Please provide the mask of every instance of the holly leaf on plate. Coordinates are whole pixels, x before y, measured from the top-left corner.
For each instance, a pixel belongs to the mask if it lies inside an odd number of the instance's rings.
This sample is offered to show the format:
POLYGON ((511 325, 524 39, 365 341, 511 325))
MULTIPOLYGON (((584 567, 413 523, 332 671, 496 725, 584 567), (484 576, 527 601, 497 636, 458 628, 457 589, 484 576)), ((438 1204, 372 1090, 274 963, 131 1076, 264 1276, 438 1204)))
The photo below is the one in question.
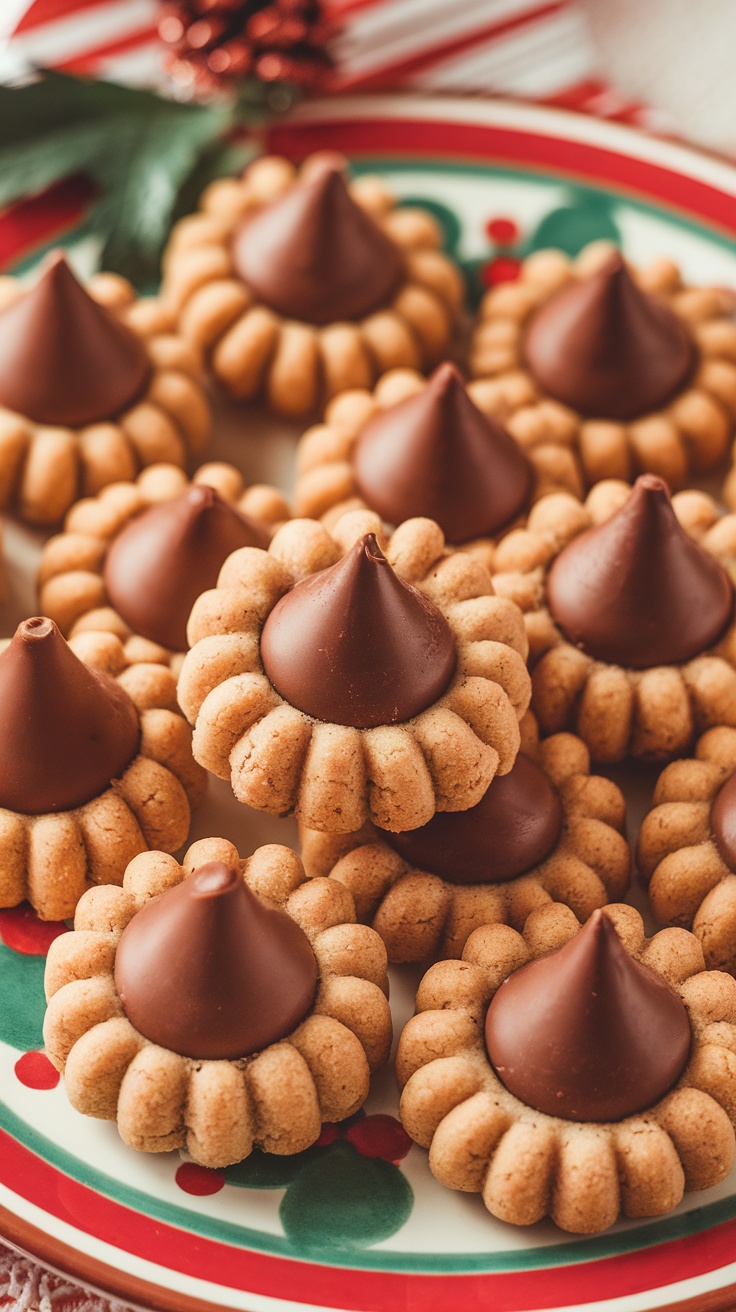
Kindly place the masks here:
POLYGON ((161 251, 175 217, 184 210, 184 197, 192 208, 199 188, 214 176, 243 167, 256 148, 251 144, 229 140, 238 128, 255 126, 267 111, 273 90, 247 84, 239 99, 200 104, 180 103, 146 91, 79 79, 57 72, 45 72, 39 81, 22 88, 0 87, 0 207, 39 193, 67 176, 84 173, 93 180, 97 192, 79 235, 94 236, 100 241, 102 265, 141 285, 157 277, 161 251))

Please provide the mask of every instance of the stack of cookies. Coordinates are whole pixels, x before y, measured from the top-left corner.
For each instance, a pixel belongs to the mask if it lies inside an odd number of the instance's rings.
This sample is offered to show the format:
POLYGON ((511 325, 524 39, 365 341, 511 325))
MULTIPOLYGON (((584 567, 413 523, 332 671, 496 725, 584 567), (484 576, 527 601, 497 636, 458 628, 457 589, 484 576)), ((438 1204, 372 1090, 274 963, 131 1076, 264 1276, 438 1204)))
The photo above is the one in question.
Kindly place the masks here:
POLYGON ((42 918, 74 920, 48 953, 45 1041, 75 1109, 116 1122, 126 1143, 147 1153, 181 1149, 203 1166, 225 1167, 253 1151, 293 1155, 361 1108, 392 1044, 388 964, 417 966, 416 1013, 399 1037, 396 1066, 403 1123, 447 1188, 479 1193, 492 1216, 524 1226, 550 1215, 563 1230, 596 1234, 623 1216, 657 1216, 725 1178, 736 1160, 736 518, 687 481, 725 462, 736 416, 736 328, 719 291, 685 286, 669 261, 636 271, 600 242, 572 261, 552 250, 528 258, 518 280, 486 295, 460 371, 465 289, 428 212, 398 205, 379 179, 347 180, 340 159, 319 155, 296 167, 271 156, 212 186, 171 235, 159 299, 147 303, 110 275, 82 287, 60 258, 28 289, 0 282, 0 494, 7 509, 36 524, 64 526, 45 543, 38 582, 41 616, 24 621, 0 657, 0 906, 28 900, 42 918), (207 385, 300 421, 294 503, 224 463, 194 464, 209 432, 207 385), (209 773, 227 781, 242 805, 299 822, 300 853, 272 844, 243 859, 228 835, 185 844, 209 773), (624 798, 608 767, 627 760, 666 763, 636 848, 659 930, 651 935, 627 897, 631 865, 624 798))

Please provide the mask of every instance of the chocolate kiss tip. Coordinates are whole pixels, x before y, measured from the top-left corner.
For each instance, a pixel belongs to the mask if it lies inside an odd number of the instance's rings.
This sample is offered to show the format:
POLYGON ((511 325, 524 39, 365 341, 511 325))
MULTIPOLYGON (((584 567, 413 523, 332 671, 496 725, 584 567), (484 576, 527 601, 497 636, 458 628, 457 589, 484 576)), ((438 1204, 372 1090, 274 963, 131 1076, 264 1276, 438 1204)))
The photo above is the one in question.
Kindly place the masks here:
POLYGON ((724 632, 733 614, 734 596, 730 579, 715 557, 690 538, 677 519, 666 482, 653 474, 640 475, 624 505, 608 520, 575 538, 554 561, 547 578, 547 601, 552 616, 570 642, 598 660, 632 669, 681 664, 709 650, 724 632))
POLYGON ((157 504, 129 522, 111 543, 104 565, 104 580, 110 603, 134 632, 174 652, 187 649, 187 624, 193 605, 199 596, 216 585, 220 569, 231 553, 245 546, 268 547, 269 535, 261 524, 236 510, 208 485, 195 485, 173 500, 157 504))
POLYGON ((470 398, 460 372, 452 362, 440 364, 421 391, 386 409, 378 409, 364 427, 353 450, 353 474, 357 488, 364 500, 387 524, 398 525, 413 517, 428 517, 438 522, 449 542, 456 544, 492 534, 510 522, 527 504, 532 488, 532 466, 513 438, 498 422, 485 416, 470 398))
POLYGON ((596 910, 581 930, 562 948, 513 973, 500 987, 486 1013, 486 1043, 490 1059, 502 1083, 525 1104, 549 1115, 575 1121, 616 1122, 651 1107, 675 1085, 687 1063, 691 1041, 690 1023, 681 998, 660 976, 628 955, 608 914, 596 910))
POLYGON ((16 631, 17 636, 28 642, 37 641, 48 637, 54 632, 56 627, 53 621, 45 617, 32 617, 20 623, 16 631))
POLYGON ((45 617, 34 617, 21 623, 7 648, 0 655, 0 806, 24 814, 34 815, 75 809, 105 792, 113 780, 122 776, 138 750, 141 723, 133 702, 115 680, 84 665, 67 644, 53 621, 45 617))
POLYGON ((620 252, 616 252, 590 276, 569 283, 550 296, 529 319, 521 349, 532 376, 548 394, 589 418, 629 421, 659 409, 686 384, 695 366, 697 353, 690 330, 662 299, 643 291, 633 279, 620 252))
POLYGON ((267 618, 261 637, 261 658, 269 680, 286 701, 316 719, 363 729, 407 721, 435 702, 443 694, 452 677, 456 662, 455 642, 444 616, 418 589, 398 578, 383 554, 373 533, 363 536, 340 561, 296 584, 277 604, 267 618))
POLYGON ((234 1060, 256 1053, 294 1031, 311 1009, 317 984, 317 962, 305 932, 284 912, 263 904, 234 868, 223 862, 213 860, 144 906, 127 926, 117 947, 114 978, 124 1012, 140 1034, 163 1047, 193 1059, 234 1060))
POLYGON ((317 325, 344 320, 358 320, 390 302, 405 272, 404 259, 399 249, 374 219, 354 201, 338 168, 329 161, 313 169, 276 200, 244 218, 233 239, 232 254, 236 273, 248 284, 263 303, 284 316, 317 325))
POLYGON ((428 381, 428 386, 432 386, 438 389, 449 387, 451 383, 457 383, 464 387, 464 379, 459 369, 455 363, 451 361, 443 361, 433 372, 428 381))
POLYGON ((0 404, 40 424, 75 427, 113 418, 135 401, 146 387, 151 371, 149 357, 141 340, 121 321, 94 300, 77 280, 62 253, 58 253, 45 267, 35 285, 0 313, 0 404))
POLYGON ((223 862, 213 861, 202 867, 191 877, 193 882, 192 895, 197 898, 204 898, 220 896, 234 888, 238 882, 239 876, 233 868, 228 866, 223 862))

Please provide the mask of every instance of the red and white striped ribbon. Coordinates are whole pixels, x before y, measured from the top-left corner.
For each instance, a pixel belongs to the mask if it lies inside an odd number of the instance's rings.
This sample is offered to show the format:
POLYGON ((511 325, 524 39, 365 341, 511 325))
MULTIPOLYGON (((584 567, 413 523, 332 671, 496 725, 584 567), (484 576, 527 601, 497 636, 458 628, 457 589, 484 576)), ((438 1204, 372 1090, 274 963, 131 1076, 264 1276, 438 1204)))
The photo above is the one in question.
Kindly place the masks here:
MULTIPOLYGON (((329 87, 335 92, 400 87, 431 91, 510 95, 578 108, 606 117, 647 124, 645 108, 618 96, 598 74, 595 53, 584 17, 573 0, 465 0, 452 6, 445 0, 324 0, 324 12, 335 32, 332 49, 336 64, 329 87)), ((156 28, 157 0, 2 0, 0 7, 0 81, 21 75, 29 66, 42 65, 129 84, 165 87, 156 28)))

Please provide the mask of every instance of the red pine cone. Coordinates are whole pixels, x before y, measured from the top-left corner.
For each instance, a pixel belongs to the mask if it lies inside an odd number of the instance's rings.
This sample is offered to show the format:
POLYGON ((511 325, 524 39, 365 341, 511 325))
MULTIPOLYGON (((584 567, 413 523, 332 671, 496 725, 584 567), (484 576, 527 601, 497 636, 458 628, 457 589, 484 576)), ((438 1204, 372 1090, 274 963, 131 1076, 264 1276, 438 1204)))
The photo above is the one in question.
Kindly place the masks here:
POLYGON ((159 36, 166 46, 165 67, 170 76, 181 85, 200 94, 226 89, 249 76, 265 82, 287 82, 309 89, 316 87, 331 63, 326 47, 328 28, 323 16, 320 0, 161 0, 161 13, 158 24, 159 36))

